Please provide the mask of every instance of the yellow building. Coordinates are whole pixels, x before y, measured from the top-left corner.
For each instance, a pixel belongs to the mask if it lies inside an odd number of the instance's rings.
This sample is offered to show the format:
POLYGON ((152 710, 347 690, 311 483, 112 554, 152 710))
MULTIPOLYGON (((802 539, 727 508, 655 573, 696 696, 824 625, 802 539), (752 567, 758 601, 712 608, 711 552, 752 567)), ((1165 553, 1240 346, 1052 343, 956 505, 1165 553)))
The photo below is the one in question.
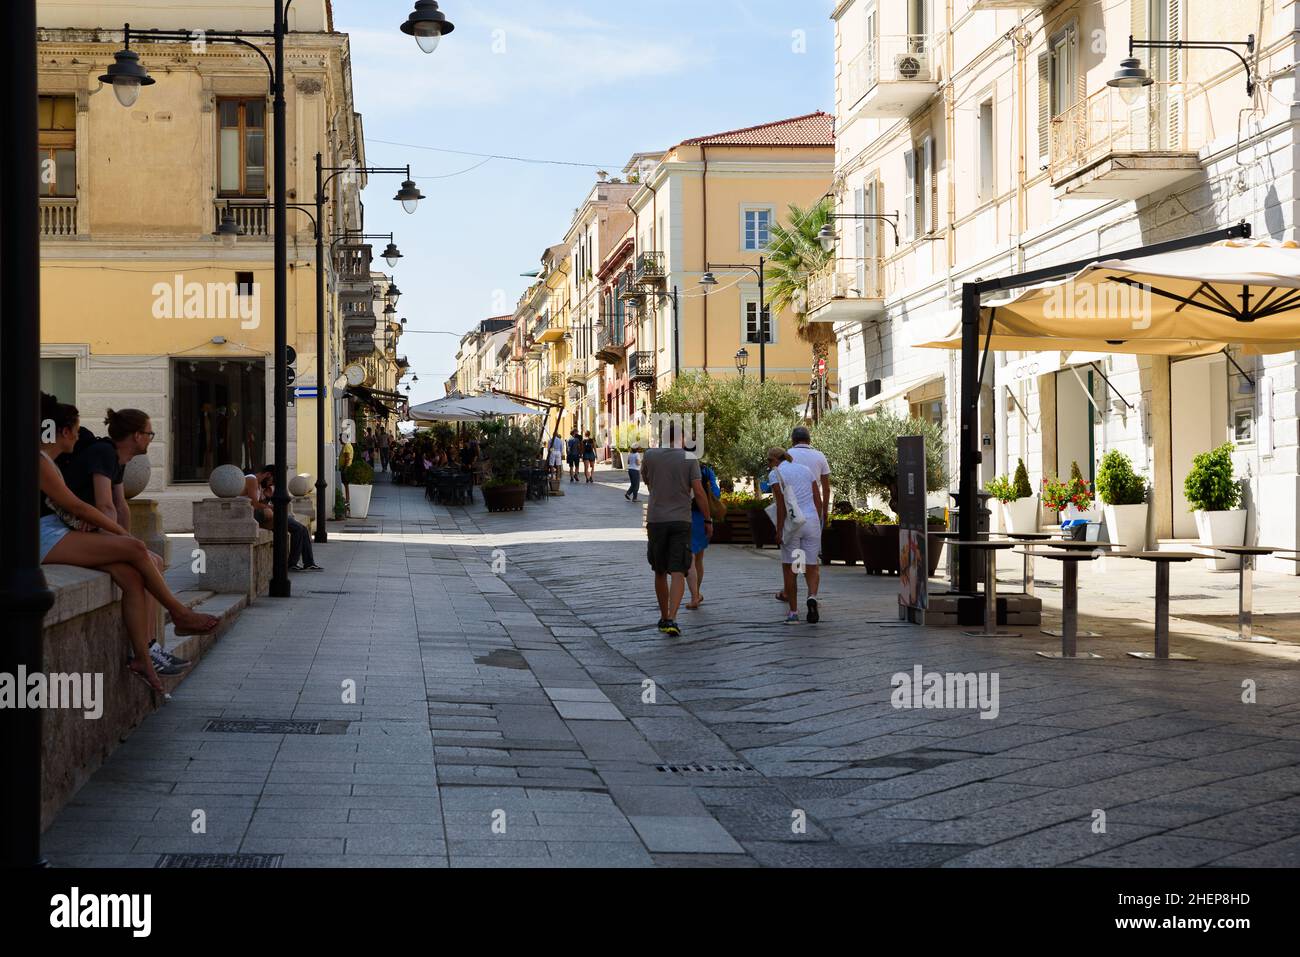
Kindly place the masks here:
MULTIPOLYGON (((168 530, 189 528, 192 501, 206 495, 208 474, 222 463, 248 468, 273 456, 273 255, 271 202, 271 111, 266 64, 254 50, 222 43, 133 42, 131 46, 156 80, 128 109, 98 79, 122 46, 122 23, 141 29, 269 30, 272 11, 241 4, 173 0, 165 5, 137 2, 94 3, 47 0, 39 4, 41 148, 47 160, 42 178, 42 384, 80 407, 86 425, 100 432, 105 408, 139 407, 151 415, 154 429, 149 495, 160 502, 168 530), (224 246, 213 234, 227 210, 245 231, 233 247, 224 246)), ((362 126, 353 106, 348 36, 334 32, 329 0, 301 0, 291 9, 286 81, 290 203, 314 201, 316 154, 322 152, 326 166, 365 167, 362 126)), ((368 255, 342 267, 351 247, 335 248, 341 264, 327 282, 328 382, 317 382, 315 244, 310 218, 289 210, 288 342, 296 352, 297 387, 331 386, 348 362, 344 328, 358 326, 339 310, 350 283, 353 304, 374 298, 368 255)), ((317 399, 303 396, 288 411, 289 473, 315 472, 317 399)), ((366 178, 349 173, 332 180, 324 228, 330 234, 363 228, 360 194, 366 178)), ((376 323, 379 345, 352 356, 371 363, 375 388, 397 385, 396 337, 376 323)), ((333 479, 335 415, 328 407, 326 479, 333 479)))
MULTIPOLYGON (((669 150, 656 165, 636 173, 641 183, 631 202, 636 240, 634 288, 644 292, 635 302, 636 351, 626 357, 632 379, 652 378, 657 389, 667 388, 679 372, 704 370, 720 378, 737 376, 736 355, 743 348, 749 355, 748 375, 759 373, 761 344, 758 278, 754 271, 723 266, 757 266, 768 250, 772 225, 787 224, 789 205, 812 206, 831 189, 834 166, 834 121, 821 112, 749 128, 689 139, 669 150), (699 280, 712 266, 719 284, 706 294, 699 280)), ((789 384, 806 396, 812 373, 812 346, 797 336, 794 310, 769 317, 766 350, 766 377, 789 384)), ((835 358, 831 356, 827 375, 835 389, 835 358)))

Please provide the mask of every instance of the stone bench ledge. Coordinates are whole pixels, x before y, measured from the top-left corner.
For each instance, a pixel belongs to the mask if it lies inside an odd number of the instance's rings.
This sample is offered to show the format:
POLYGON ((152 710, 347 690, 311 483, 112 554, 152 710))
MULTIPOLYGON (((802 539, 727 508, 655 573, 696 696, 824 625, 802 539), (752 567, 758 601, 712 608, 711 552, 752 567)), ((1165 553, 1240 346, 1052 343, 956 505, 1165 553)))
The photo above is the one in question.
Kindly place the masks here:
POLYGON ((121 593, 107 572, 75 566, 50 564, 41 566, 47 583, 55 596, 54 604, 44 618, 44 627, 53 626, 113 604, 121 599, 121 593))

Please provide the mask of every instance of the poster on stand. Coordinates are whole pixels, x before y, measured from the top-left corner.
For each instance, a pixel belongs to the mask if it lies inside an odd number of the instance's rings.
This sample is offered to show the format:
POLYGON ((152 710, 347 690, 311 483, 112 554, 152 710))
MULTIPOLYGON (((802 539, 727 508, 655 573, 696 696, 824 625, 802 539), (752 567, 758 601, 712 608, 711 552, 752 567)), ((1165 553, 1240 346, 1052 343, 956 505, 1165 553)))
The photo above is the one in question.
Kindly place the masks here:
POLYGON ((929 603, 928 586, 928 559, 926 461, 924 439, 918 435, 898 438, 898 486, 900 618, 922 624, 929 603))

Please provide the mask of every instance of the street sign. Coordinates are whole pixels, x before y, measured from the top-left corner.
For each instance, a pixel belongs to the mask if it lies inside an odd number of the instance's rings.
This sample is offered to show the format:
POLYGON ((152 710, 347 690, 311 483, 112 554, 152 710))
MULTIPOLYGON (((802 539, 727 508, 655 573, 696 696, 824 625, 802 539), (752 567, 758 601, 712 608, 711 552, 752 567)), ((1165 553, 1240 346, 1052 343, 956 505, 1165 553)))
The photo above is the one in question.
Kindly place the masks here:
POLYGON ((825 377, 827 366, 826 359, 823 357, 818 360, 817 371, 817 375, 820 377, 825 377))
POLYGON ((320 389, 312 386, 298 387, 293 391, 296 398, 310 398, 315 399, 320 398, 320 389))

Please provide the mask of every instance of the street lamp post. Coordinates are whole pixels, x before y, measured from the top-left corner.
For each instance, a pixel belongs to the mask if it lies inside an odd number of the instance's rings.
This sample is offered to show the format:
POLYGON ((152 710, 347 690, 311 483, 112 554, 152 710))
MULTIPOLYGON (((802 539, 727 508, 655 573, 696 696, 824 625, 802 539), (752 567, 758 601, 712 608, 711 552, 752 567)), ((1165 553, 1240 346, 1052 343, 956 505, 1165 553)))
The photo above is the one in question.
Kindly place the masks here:
POLYGON ((742 348, 735 355, 735 365, 742 379, 745 377, 746 372, 749 360, 749 355, 746 349, 742 348))
MULTIPOLYGON (((273 495, 273 568, 270 586, 270 597, 290 597, 291 586, 288 574, 288 512, 291 499, 287 486, 287 284, 288 280, 287 217, 287 152, 286 107, 284 91, 287 16, 294 0, 274 0, 273 31, 201 31, 131 30, 129 24, 124 25, 124 46, 100 81, 111 84, 120 103, 127 108, 135 103, 141 88, 155 82, 130 46, 131 39, 192 43, 200 35, 205 42, 239 44, 255 51, 268 68, 273 105, 274 257, 274 359, 275 489, 273 495), (251 40, 272 40, 273 56, 268 58, 265 51, 251 40)), ((444 35, 454 28, 431 0, 418 0, 415 10, 400 29, 418 38, 444 35)), ((318 378, 322 370, 323 339, 321 306, 323 265, 318 259, 318 315, 317 320, 318 378)), ((411 213, 422 197, 408 176, 396 198, 411 213)), ((317 255, 323 257, 323 238, 319 220, 323 215, 322 190, 317 190, 317 255)), ((322 451, 322 423, 318 423, 318 453, 322 451)), ((437 46, 435 39, 432 46, 420 43, 427 53, 437 46)), ((323 403, 318 409, 318 419, 323 420, 323 403)), ((322 503, 318 502, 319 514, 324 514, 322 503)), ((325 389, 323 376, 318 386, 325 389)))
POLYGON ((765 274, 766 258, 760 255, 757 267, 749 264, 706 264, 706 270, 699 283, 707 289, 718 285, 714 270, 747 270, 754 273, 758 277, 759 291, 758 315, 760 367, 760 383, 766 383, 766 346, 770 331, 770 324, 768 316, 768 307, 765 300, 765 274))
MULTIPOLYGON (((39 404, 40 312, 40 239, 38 199, 30 186, 38 180, 36 0, 11 0, 7 12, 0 98, 5 126, 7 175, 0 184, 0 286, 4 291, 4 321, 0 323, 0 406, 14 431, 12 440, 0 443, 0 474, 4 475, 13 523, 0 538, 0 613, 5 624, 0 649, 0 671, 9 675, 42 673, 42 619, 54 601, 39 564, 39 473, 38 440, 41 433, 39 404)), ((44 865, 40 850, 41 786, 41 711, 29 708, 5 708, 0 728, 0 760, 7 776, 0 795, 0 866, 27 868, 44 865)))

